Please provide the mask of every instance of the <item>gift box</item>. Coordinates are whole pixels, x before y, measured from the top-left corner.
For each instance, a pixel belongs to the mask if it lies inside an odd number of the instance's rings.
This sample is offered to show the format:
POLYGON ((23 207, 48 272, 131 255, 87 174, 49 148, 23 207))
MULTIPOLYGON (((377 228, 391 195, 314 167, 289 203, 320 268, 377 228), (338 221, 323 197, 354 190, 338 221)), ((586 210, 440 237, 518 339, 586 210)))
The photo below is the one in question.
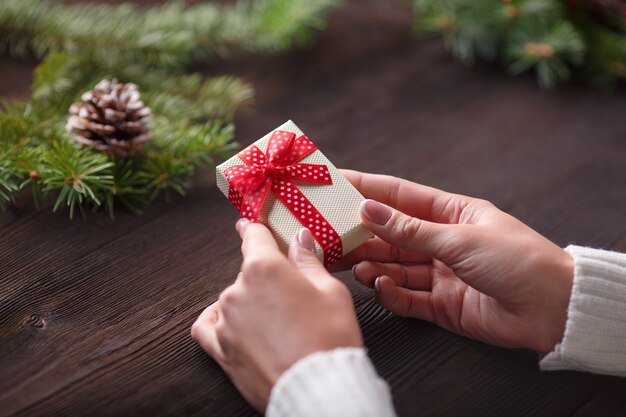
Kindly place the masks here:
POLYGON ((265 224, 272 232, 282 250, 286 252, 293 237, 302 227, 308 228, 315 239, 318 258, 328 267, 370 238, 372 234, 361 222, 359 207, 364 198, 301 130, 290 120, 277 128, 217 167, 217 186, 237 209, 242 217, 265 224))

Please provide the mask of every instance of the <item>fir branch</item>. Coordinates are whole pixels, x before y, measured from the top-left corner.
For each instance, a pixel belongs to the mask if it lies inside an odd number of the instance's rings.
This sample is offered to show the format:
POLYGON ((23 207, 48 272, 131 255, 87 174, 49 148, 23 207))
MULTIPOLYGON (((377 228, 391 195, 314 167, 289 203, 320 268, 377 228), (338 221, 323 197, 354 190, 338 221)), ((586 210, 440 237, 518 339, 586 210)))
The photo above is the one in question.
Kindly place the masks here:
POLYGON ((254 17, 255 32, 252 37, 254 41, 250 50, 258 52, 276 52, 290 48, 292 41, 299 45, 304 45, 310 41, 314 30, 324 29, 326 12, 340 4, 340 0, 264 0, 251 3, 250 15, 254 17))
POLYGON ((64 115, 75 100, 87 89, 92 87, 105 75, 90 61, 81 56, 63 52, 59 52, 48 55, 41 64, 37 66, 34 72, 33 89, 32 97, 38 107, 52 117, 56 115, 64 115))
POLYGON ((232 125, 223 125, 217 121, 199 125, 191 125, 183 121, 177 124, 169 123, 164 119, 156 118, 154 125, 155 138, 146 146, 145 159, 142 164, 142 174, 141 178, 148 182, 147 187, 150 191, 151 201, 164 190, 168 198, 170 190, 184 195, 192 174, 198 167, 214 165, 216 159, 221 159, 231 156, 236 146, 232 141, 234 130, 232 125))
POLYGON ((434 1, 416 0, 414 4, 420 16, 416 24, 416 31, 426 34, 441 33, 447 46, 452 52, 455 57, 465 64, 472 64, 475 60, 477 55, 487 60, 495 59, 499 42, 498 37, 493 34, 505 16, 494 12, 494 8, 492 2, 474 2, 470 0, 448 0, 434 1))
POLYGON ((36 206, 40 203, 43 194, 37 181, 39 177, 36 164, 39 161, 35 151, 43 149, 38 145, 43 139, 45 130, 41 129, 38 123, 32 119, 28 106, 20 103, 10 104, 4 102, 1 106, 4 111, 0 113, 0 209, 6 210, 8 203, 15 203, 20 190, 28 185, 32 185, 33 196, 36 206))
POLYGON ((33 120, 30 108, 26 103, 11 103, 4 101, 0 103, 0 152, 9 150, 14 147, 18 146, 31 138, 41 133, 38 128, 38 124, 33 120))
POLYGON ((120 203, 123 207, 131 213, 137 215, 141 214, 149 202, 148 196, 150 191, 147 189, 148 182, 141 170, 141 158, 132 158, 128 159, 120 158, 111 158, 113 165, 113 185, 109 193, 106 194, 105 201, 105 209, 111 218, 114 218, 115 206, 116 201, 120 203))
POLYGON ((131 5, 86 5, 72 6, 53 3, 48 0, 4 0, 0 5, 0 30, 3 34, 2 40, 14 54, 23 55, 31 50, 38 58, 54 52, 65 51, 80 54, 90 54, 95 61, 108 64, 113 69, 121 64, 138 63, 145 65, 157 65, 161 68, 181 68, 194 59, 206 60, 218 54, 240 51, 273 52, 286 49, 294 41, 300 42, 309 38, 312 30, 322 27, 324 16, 330 8, 337 4, 339 0, 241 0, 233 6, 222 6, 204 3, 188 6, 176 2, 143 10, 131 5))
POLYGON ((79 148, 67 141, 59 140, 52 143, 45 153, 40 170, 43 178, 44 191, 58 190, 59 194, 53 207, 53 211, 64 205, 68 207, 71 219, 77 206, 84 215, 84 206, 90 206, 97 208, 104 202, 105 196, 114 184, 111 168, 113 164, 104 154, 93 151, 87 148, 79 148))
POLYGON ((602 26, 583 17, 577 17, 578 27, 582 27, 582 33, 587 45, 598 45, 588 49, 588 57, 582 70, 585 77, 598 87, 608 89, 613 89, 620 80, 626 80, 626 42, 624 35, 620 33, 602 26))
POLYGON ((185 195, 185 190, 190 186, 190 178, 194 168, 191 164, 187 164, 184 160, 177 158, 172 158, 167 155, 154 153, 143 164, 142 168, 141 179, 147 181, 148 187, 151 191, 150 197, 150 201, 154 200, 161 192, 165 192, 166 200, 169 200, 171 191, 174 191, 181 195, 185 195))
POLYGON ((10 203, 14 203, 20 190, 19 184, 21 179, 16 174, 16 170, 12 165, 12 161, 8 159, 7 155, 0 154, 0 209, 5 210, 10 203))
MULTIPOLYGON (((253 96, 253 90, 250 85, 235 77, 229 76, 223 76, 215 77, 202 81, 198 74, 174 77, 162 78, 161 87, 158 91, 147 90, 144 95, 154 114, 164 115, 174 120, 188 119, 195 120, 213 118, 228 120, 233 117, 235 110, 244 108, 251 104, 253 96)), ((148 79, 147 84, 151 84, 148 79)))
MULTIPOLYGON (((54 101, 54 95, 41 94, 32 104, 5 104, 5 111, 0 113, 0 131, 2 135, 0 154, 3 162, 0 168, 0 208, 6 209, 7 204, 15 201, 20 188, 31 187, 36 206, 41 205, 47 195, 57 195, 54 210, 66 205, 72 217, 77 207, 82 212, 88 205, 96 209, 103 206, 112 218, 116 201, 132 213, 138 214, 162 191, 168 192, 172 190, 183 195, 197 167, 214 165, 216 159, 222 159, 231 155, 236 146, 232 141, 234 126, 217 121, 229 119, 237 107, 249 101, 251 90, 249 86, 232 77, 219 77, 202 81, 199 76, 171 76, 163 80, 163 93, 148 94, 147 104, 152 105, 152 97, 158 111, 152 126, 153 140, 148 143, 145 154, 129 159, 116 159, 86 148, 79 149, 64 131, 66 111, 56 116, 50 113, 45 117, 35 117, 34 109, 51 108, 41 102, 54 101), (198 122, 208 117, 217 119, 211 122, 198 122)), ((52 59, 41 65, 55 65, 63 60, 52 59)), ((75 86, 68 93, 60 93, 61 98, 73 95, 75 86)))
POLYGON ((518 74, 531 68, 536 70, 540 86, 546 88, 552 88, 559 82, 566 81, 570 76, 572 67, 580 66, 584 60, 585 46, 579 34, 571 23, 563 20, 555 20, 544 15, 531 18, 524 19, 512 30, 507 39, 506 57, 512 62, 509 68, 512 74, 518 74))
POLYGON ((253 96, 253 88, 248 84, 233 76, 218 76, 203 80, 198 74, 187 75, 176 72, 150 71, 138 66, 123 67, 116 71, 111 71, 101 68, 87 57, 61 52, 49 56, 36 68, 33 86, 33 97, 38 108, 50 115, 64 116, 72 102, 77 101, 82 93, 90 89, 102 79, 117 78, 124 82, 132 82, 138 85, 145 100, 155 113, 174 119, 196 119, 219 118, 225 120, 232 118, 235 110, 247 107, 251 104, 253 96))
POLYGON ((609 30, 591 19, 582 12, 573 13, 559 0, 508 0, 495 3, 489 0, 413 0, 413 5, 418 15, 417 30, 421 33, 442 35, 446 44, 456 58, 467 64, 472 64, 477 57, 489 61, 497 58, 503 60, 509 67, 510 73, 517 74, 529 70, 536 71, 539 85, 544 88, 552 88, 558 83, 567 81, 575 74, 583 75, 603 85, 615 85, 617 79, 626 78, 626 22, 622 19, 618 21, 611 19, 613 30, 609 30))
POLYGON ((235 77, 225 76, 207 78, 183 73, 192 60, 208 61, 216 56, 245 51, 271 53, 308 41, 313 31, 324 26, 324 14, 340 0, 241 0, 229 6, 202 3, 187 7, 180 1, 146 9, 128 5, 65 5, 46 0, 5 0, 0 3, 0 45, 18 56, 31 53, 43 60, 35 71, 32 101, 26 104, 0 104, 0 209, 16 200, 20 189, 31 188, 36 205, 46 202, 46 197, 54 198, 53 211, 66 205, 71 218, 77 210, 84 214, 85 208, 104 208, 112 218, 117 204, 138 215, 159 193, 184 193, 197 169, 231 155, 237 146, 233 141, 233 126, 229 123, 236 110, 246 107, 252 101, 253 91, 250 85, 235 77), (144 153, 127 158, 116 158, 76 144, 65 132, 68 108, 101 80, 115 78, 138 85, 146 105, 151 108, 155 117, 150 127, 153 138, 147 145, 144 153))
POLYGON ((41 175, 41 159, 46 149, 46 145, 42 144, 37 145, 33 145, 35 141, 30 141, 27 146, 16 148, 16 152, 12 157, 14 165, 14 174, 18 175, 21 181, 19 186, 21 190, 28 187, 30 188, 34 204, 37 209, 41 207, 48 193, 44 190, 41 175))
POLYGON ((508 1, 501 1, 495 10, 507 18, 502 22, 507 26, 502 29, 506 29, 512 22, 512 19, 545 15, 549 15, 553 17, 560 16, 564 16, 564 8, 562 0, 512 0, 508 1))

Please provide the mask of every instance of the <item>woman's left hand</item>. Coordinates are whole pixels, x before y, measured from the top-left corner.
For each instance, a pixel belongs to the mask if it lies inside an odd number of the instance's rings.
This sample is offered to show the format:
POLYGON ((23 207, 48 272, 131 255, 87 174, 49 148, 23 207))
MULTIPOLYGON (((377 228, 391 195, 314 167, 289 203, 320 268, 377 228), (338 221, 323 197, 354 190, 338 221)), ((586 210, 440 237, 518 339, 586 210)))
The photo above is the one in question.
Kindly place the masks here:
POLYGON ((211 356, 218 362, 247 401, 259 411, 265 411, 272 388, 282 373, 301 358, 318 351, 330 350, 339 347, 363 347, 363 340, 356 317, 350 292, 345 285, 330 275, 315 257, 314 239, 308 230, 302 229, 295 237, 291 245, 288 258, 281 253, 270 231, 263 225, 240 219, 236 227, 243 241, 242 245, 243 261, 240 272, 234 284, 224 290, 217 301, 205 309, 191 328, 191 336, 211 356))

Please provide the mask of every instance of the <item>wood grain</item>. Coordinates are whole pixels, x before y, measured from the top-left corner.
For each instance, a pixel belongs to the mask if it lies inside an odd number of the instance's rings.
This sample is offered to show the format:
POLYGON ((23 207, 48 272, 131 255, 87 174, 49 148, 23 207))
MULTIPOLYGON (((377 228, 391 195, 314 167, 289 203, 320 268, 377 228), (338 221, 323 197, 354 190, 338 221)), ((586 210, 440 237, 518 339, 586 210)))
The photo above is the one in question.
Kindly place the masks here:
MULTIPOLYGON (((351 1, 333 15, 329 27, 312 47, 269 58, 247 56, 199 69, 207 74, 236 73, 251 81, 259 92, 254 113, 237 115, 238 139, 244 145, 291 117, 338 166, 400 176, 444 189, 489 199, 563 246, 571 242, 626 251, 626 92, 622 89, 610 96, 573 84, 548 94, 537 89, 533 77, 508 78, 500 69, 484 65, 468 69, 452 61, 438 39, 417 41, 412 32, 410 12, 399 2, 351 1)), ((233 280, 240 263, 239 242, 232 228, 237 215, 215 187, 211 172, 205 172, 187 197, 154 204, 141 218, 122 213, 113 223, 102 213, 70 222, 64 213, 57 214, 20 207, 0 215, 0 416, 106 415, 255 416, 216 364, 189 339, 189 327, 197 315, 233 280)), ((390 382, 399 416, 614 416, 626 413, 626 382, 620 379, 574 372, 538 372, 536 353, 496 348, 453 335, 425 322, 395 317, 376 306, 371 291, 354 283, 349 272, 337 275, 350 286, 369 351, 377 370, 390 382)), ((0 58, 0 96, 27 98, 33 61, 4 58, 0 58)))

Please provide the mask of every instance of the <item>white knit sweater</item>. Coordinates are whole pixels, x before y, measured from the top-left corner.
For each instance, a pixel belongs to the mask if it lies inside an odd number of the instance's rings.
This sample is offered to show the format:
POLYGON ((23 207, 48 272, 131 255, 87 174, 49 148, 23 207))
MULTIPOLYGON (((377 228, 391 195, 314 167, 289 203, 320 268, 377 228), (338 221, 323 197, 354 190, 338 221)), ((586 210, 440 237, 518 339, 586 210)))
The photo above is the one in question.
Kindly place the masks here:
MULTIPOLYGON (((569 306, 565 332, 562 341, 538 363, 542 370, 570 369, 622 376, 626 376, 626 254, 574 246, 566 248, 574 260, 574 281, 569 306)), ((330 351, 320 352, 307 356, 296 363, 281 376, 271 392, 266 416, 271 417, 387 417, 396 416, 388 386, 377 374, 364 349, 358 348, 340 348, 330 351)))
POLYGON ((574 246, 570 246, 566 249, 574 258, 574 281, 568 309, 568 317, 563 339, 550 353, 541 360, 540 365, 541 370, 554 370, 567 369, 622 376, 626 376, 626 254, 574 246))

